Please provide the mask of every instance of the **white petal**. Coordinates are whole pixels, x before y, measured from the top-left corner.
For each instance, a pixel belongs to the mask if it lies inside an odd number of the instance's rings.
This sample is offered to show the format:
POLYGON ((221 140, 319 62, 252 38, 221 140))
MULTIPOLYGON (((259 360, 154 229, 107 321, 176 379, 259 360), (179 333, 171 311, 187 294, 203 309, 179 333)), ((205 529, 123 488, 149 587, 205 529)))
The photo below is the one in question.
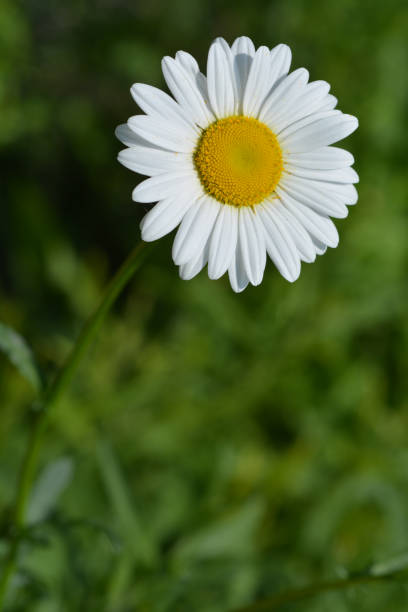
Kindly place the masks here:
POLYGON ((306 229, 313 239, 314 237, 319 241, 333 248, 337 247, 339 239, 337 230, 331 219, 323 215, 321 215, 304 205, 294 200, 285 194, 281 199, 284 205, 306 229))
POLYGON ((348 210, 340 198, 336 197, 336 192, 324 189, 324 184, 314 181, 310 181, 292 175, 283 177, 275 191, 281 198, 283 193, 287 193, 292 199, 305 205, 316 211, 320 214, 332 216, 338 218, 344 218, 348 215, 348 210))
POLYGON ((314 237, 312 237, 312 239, 316 252, 317 255, 323 255, 327 250, 327 245, 321 242, 317 239, 314 237))
POLYGON ((176 196, 186 190, 202 189, 197 177, 189 171, 181 171, 179 172, 170 172, 151 177, 143 181, 133 190, 132 199, 137 202, 146 203, 157 201, 172 196, 176 196))
POLYGON ((164 150, 160 147, 158 147, 140 136, 130 129, 130 128, 127 124, 123 124, 118 126, 115 130, 115 135, 118 139, 122 143, 129 147, 137 146, 141 146, 148 147, 155 150, 164 150))
POLYGON ((242 103, 244 92, 253 58, 255 54, 255 49, 252 41, 247 37, 243 36, 236 39, 233 44, 231 49, 233 54, 233 65, 237 89, 237 96, 239 104, 238 107, 238 112, 242 114, 242 103))
POLYGON ((182 265, 199 256, 206 243, 213 228, 221 204, 212 198, 206 195, 202 195, 196 205, 190 209, 184 217, 175 238, 172 251, 173 259, 176 265, 182 265))
POLYGON ((347 205, 353 205, 357 203, 358 199, 358 193, 354 185, 350 184, 334 183, 330 182, 324 183, 319 182, 321 186, 322 184, 326 190, 334 192, 337 198, 347 205))
POLYGON ((352 154, 345 150, 337 147, 330 146, 326 146, 315 150, 306 152, 293 154, 289 152, 284 158, 284 163, 288 162, 292 165, 295 165, 304 168, 309 168, 319 170, 338 169, 350 166, 354 163, 354 158, 352 154))
POLYGON ((119 152, 118 157, 119 162, 131 170, 145 175, 152 176, 174 170, 190 171, 193 175, 194 171, 194 167, 191 159, 191 155, 162 150, 149 147, 141 146, 137 145, 119 152))
POLYGON ((286 77, 282 78, 280 82, 266 98, 259 113, 259 120, 264 122, 273 128, 273 123, 275 119, 288 102, 293 96, 302 91, 303 91, 308 80, 309 74, 307 70, 303 68, 301 68, 294 71, 286 77))
POLYGON ((304 168, 293 165, 289 163, 285 163, 284 168, 284 172, 287 172, 296 176, 319 181, 324 181, 338 183, 356 183, 360 181, 358 175, 353 168, 349 167, 341 168, 333 170, 304 168))
POLYGON ((148 242, 156 240, 171 232, 180 222, 190 207, 195 206, 198 198, 199 194, 193 190, 186 190, 181 194, 160 200, 143 218, 140 225, 142 232, 142 239, 148 242))
POLYGON ((132 117, 128 120, 128 124, 131 130, 149 142, 159 147, 172 151, 191 153, 194 149, 196 142, 193 131, 186 126, 185 130, 181 129, 180 125, 175 125, 170 122, 160 118, 144 115, 138 115, 132 117))
POLYGON ((215 42, 217 42, 224 52, 226 57, 229 73, 229 77, 232 86, 234 99, 233 114, 237 114, 239 107, 239 102, 238 85, 237 80, 235 74, 234 61, 235 57, 231 49, 225 39, 221 37, 217 37, 215 42))
POLYGON ((288 281, 293 282, 297 279, 300 273, 300 258, 294 242, 286 228, 278 216, 273 213, 273 203, 266 202, 257 206, 264 229, 265 241, 266 249, 269 256, 279 271, 288 281))
POLYGON ((333 95, 329 94, 322 100, 318 109, 316 109, 320 112, 321 111, 331 110, 335 108, 338 102, 337 98, 333 95))
POLYGON ((207 69, 207 76, 208 92, 211 105, 217 117, 222 118, 235 114, 236 110, 234 91, 234 85, 232 74, 231 51, 228 56, 224 46, 217 41, 211 45, 208 56, 207 69))
POLYGON ((255 48, 253 42, 249 37, 245 36, 241 36, 236 38, 232 44, 231 49, 234 55, 244 54, 254 58, 255 52, 255 48))
POLYGON ((218 214, 210 240, 208 264, 208 274, 211 279, 216 279, 221 277, 228 269, 234 256, 236 250, 238 230, 238 210, 235 206, 222 205, 218 214))
MULTIPOLYGON (((304 128, 309 126, 317 121, 324 119, 335 117, 341 117, 342 112, 338 110, 333 110, 331 111, 322 111, 318 113, 314 113, 296 121, 281 132, 279 136, 279 141, 282 146, 284 140, 304 128)), ((289 153, 297 153, 297 151, 290 150, 289 153)), ((284 154, 287 154, 286 150, 284 154)))
POLYGON ((284 129, 296 121, 317 111, 321 103, 322 99, 326 97, 331 85, 324 81, 316 81, 307 85, 303 88, 299 88, 294 94, 291 100, 290 98, 285 106, 280 105, 280 110, 273 121, 273 132, 277 135, 284 129))
POLYGON ((203 268, 206 264, 208 259, 208 240, 206 246, 202 250, 197 257, 184 264, 179 267, 179 273, 180 277, 184 280, 190 280, 198 274, 200 273, 203 268))
POLYGON ((262 46, 256 52, 251 65, 243 97, 243 114, 249 116, 258 117, 260 109, 271 86, 271 68, 270 53, 268 47, 262 46))
POLYGON ((195 122, 202 127, 207 127, 209 123, 214 122, 214 116, 205 101, 196 82, 191 73, 179 62, 170 57, 164 57, 162 61, 162 71, 167 84, 170 90, 178 102, 195 122))
POLYGON ((288 45, 284 44, 280 44, 271 49, 270 54, 271 61, 272 67, 272 76, 274 80, 271 83, 271 87, 281 79, 287 75, 289 71, 291 63, 292 55, 291 50, 288 45))
POLYGON ((354 131, 358 126, 358 122, 356 118, 350 115, 339 113, 336 111, 327 111, 327 117, 321 117, 326 113, 319 113, 320 118, 317 118, 318 114, 309 116, 310 122, 302 126, 297 126, 298 122, 292 125, 281 133, 279 138, 281 146, 285 149, 294 153, 309 151, 328 145, 343 139, 354 131))
POLYGON ((198 73, 200 72, 198 64, 194 57, 190 54, 182 50, 177 52, 175 57, 175 61, 179 63, 182 68, 195 80, 198 73))
POLYGON ((149 115, 158 116, 164 120, 169 120, 177 125, 180 125, 182 130, 190 129, 193 137, 199 135, 199 131, 190 118, 183 110, 181 106, 172 98, 160 89, 144 84, 135 83, 131 88, 131 93, 135 101, 144 112, 149 115))
POLYGON ((242 257, 244 268, 249 279, 253 285, 258 285, 261 283, 266 263, 266 254, 263 228, 257 213, 250 207, 244 206, 239 209, 238 230, 242 257))
POLYGON ((235 293, 240 293, 248 286, 249 280, 244 267, 243 262, 242 254, 241 250, 240 237, 238 236, 237 246, 234 258, 228 270, 229 278, 231 286, 235 293))
POLYGON ((196 83, 198 89, 203 98, 205 104, 207 108, 209 108, 212 113, 212 111, 209 100, 207 84, 207 80, 204 74, 202 74, 200 70, 197 62, 193 56, 188 53, 184 51, 178 51, 175 56, 175 60, 186 72, 192 79, 194 83, 196 83))
POLYGON ((341 117, 342 114, 340 110, 336 109, 331 111, 323 111, 318 113, 314 113, 303 118, 295 122, 282 131, 280 135, 280 141, 292 134, 317 121, 328 118, 337 117, 341 117))
POLYGON ((312 240, 309 234, 299 222, 284 206, 280 201, 275 200, 270 203, 273 205, 273 211, 276 216, 281 219, 292 239, 297 249, 302 260, 308 263, 315 261, 316 255, 316 251, 312 240))

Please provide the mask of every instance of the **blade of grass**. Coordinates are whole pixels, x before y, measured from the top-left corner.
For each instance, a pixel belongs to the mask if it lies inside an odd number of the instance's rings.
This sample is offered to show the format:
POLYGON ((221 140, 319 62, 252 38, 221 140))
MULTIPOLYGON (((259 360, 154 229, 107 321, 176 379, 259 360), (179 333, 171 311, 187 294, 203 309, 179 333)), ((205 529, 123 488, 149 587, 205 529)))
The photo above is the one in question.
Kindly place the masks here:
POLYGON ((343 590, 364 584, 372 584, 395 580, 399 578, 408 571, 408 562, 407 555, 403 556, 404 564, 394 564, 388 570, 388 564, 377 564, 372 566, 366 571, 350 575, 344 579, 324 581, 296 589, 287 590, 275 596, 261 600, 250 605, 236 609, 232 612, 267 612, 277 610, 288 604, 297 602, 326 592, 343 590))
POLYGON ((97 456, 101 474, 107 492, 118 519, 120 527, 122 539, 125 549, 130 550, 135 561, 145 566, 150 567, 157 561, 157 552, 151 538, 149 538, 148 533, 144 528, 137 514, 135 506, 131 501, 130 494, 125 480, 122 473, 119 463, 109 442, 101 439, 97 447, 97 456))

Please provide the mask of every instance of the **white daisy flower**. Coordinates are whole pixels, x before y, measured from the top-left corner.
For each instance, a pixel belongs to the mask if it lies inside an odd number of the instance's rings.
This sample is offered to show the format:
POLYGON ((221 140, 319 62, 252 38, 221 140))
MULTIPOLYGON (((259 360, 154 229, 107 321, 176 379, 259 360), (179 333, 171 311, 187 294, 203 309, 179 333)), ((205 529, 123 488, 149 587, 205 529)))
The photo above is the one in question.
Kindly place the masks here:
POLYGON ((283 43, 270 50, 263 45, 256 50, 250 38, 240 36, 231 47, 220 37, 210 47, 205 78, 194 58, 184 51, 179 51, 175 58, 165 57, 162 62, 164 78, 174 98, 156 88, 143 84, 134 84, 130 91, 137 104, 147 114, 134 116, 116 130, 117 137, 128 147, 119 153, 118 161, 132 170, 150 177, 139 184, 133 191, 133 200, 143 203, 158 202, 141 221, 142 239, 148 241, 157 240, 179 226, 174 242, 172 255, 183 279, 191 279, 208 263, 208 277, 216 279, 228 272, 233 291, 240 292, 250 283, 256 286, 262 282, 267 253, 283 277, 292 282, 298 278, 302 261, 311 262, 328 247, 337 247, 338 233, 330 217, 343 218, 347 216, 347 206, 357 202, 357 192, 353 184, 358 182, 358 176, 351 166, 355 160, 349 152, 331 145, 352 133, 359 126, 356 118, 336 110, 337 99, 329 93, 330 87, 326 81, 308 82, 309 73, 304 67, 289 73, 292 51, 283 43))

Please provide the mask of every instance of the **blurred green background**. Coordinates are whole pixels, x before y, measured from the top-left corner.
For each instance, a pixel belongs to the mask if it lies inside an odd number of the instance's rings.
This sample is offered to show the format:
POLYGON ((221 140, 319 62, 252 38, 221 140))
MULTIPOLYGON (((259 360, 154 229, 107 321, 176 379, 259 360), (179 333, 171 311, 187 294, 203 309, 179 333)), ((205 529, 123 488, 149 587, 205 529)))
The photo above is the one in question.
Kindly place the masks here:
MULTIPOLYGON (((204 273, 191 282, 180 281, 170 256, 172 236, 160 241, 118 303, 70 389, 53 414, 42 449, 40 474, 30 505, 30 535, 23 547, 7 609, 34 612, 97 611, 176 611, 223 612, 290 588, 344 574, 408 550, 408 429, 407 210, 408 8, 405 0, 278 0, 268 2, 165 0, 40 1, 1 0, 0 7, 0 148, 2 179, 2 219, 0 225, 0 319, 26 337, 47 377, 61 364, 111 274, 139 239, 139 222, 146 208, 131 201, 131 189, 140 178, 119 165, 115 158, 121 146, 113 136, 114 128, 137 111, 128 91, 133 81, 163 86, 160 58, 184 48, 198 58, 203 69, 210 40, 221 34, 231 43, 238 34, 250 35, 257 45, 285 42, 293 48, 293 67, 307 66, 313 79, 328 79, 343 111, 358 116, 361 128, 343 145, 356 155, 360 199, 346 220, 337 221, 341 246, 303 268, 299 281, 289 285, 269 263, 262 286, 234 295, 226 279, 211 282, 204 273)), ((0 563, 6 551, 7 522, 31 422, 26 415, 34 392, 4 356, 0 355, 0 563)), ((297 612, 402 612, 408 609, 408 588, 399 583, 367 586, 321 595, 281 609, 297 612)))

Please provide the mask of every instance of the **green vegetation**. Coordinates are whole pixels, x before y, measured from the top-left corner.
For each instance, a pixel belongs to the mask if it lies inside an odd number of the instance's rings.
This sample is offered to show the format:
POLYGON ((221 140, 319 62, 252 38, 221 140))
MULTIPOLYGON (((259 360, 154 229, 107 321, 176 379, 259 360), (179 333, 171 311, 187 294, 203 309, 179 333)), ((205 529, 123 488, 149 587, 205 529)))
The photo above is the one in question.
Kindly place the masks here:
POLYGON ((209 43, 217 34, 231 40, 245 33, 261 44, 289 43, 296 67, 307 66, 313 79, 328 79, 343 111, 359 116, 360 128, 346 143, 357 159, 360 201, 346 220, 337 221, 341 245, 302 270, 300 279, 291 286, 269 264, 263 285, 235 296, 226 279, 211 282, 204 273, 191 282, 180 281, 170 257, 171 237, 157 242, 112 312, 70 386, 52 412, 41 450, 39 471, 29 500, 27 520, 6 607, 7 612, 133 612, 226 612, 268 599, 255 609, 289 612, 406 612, 408 604, 406 572, 408 544, 408 344, 407 137, 408 80, 407 59, 408 8, 404 0, 227 2, 178 0, 71 2, 3 0, 0 6, 0 142, 3 211, 0 240, 0 576, 10 543, 16 538, 9 525, 18 477, 33 421, 28 409, 44 380, 50 380, 69 353, 86 319, 94 310, 110 277, 139 240, 138 224, 146 208, 131 201, 130 194, 138 179, 114 160, 121 146, 113 136, 115 126, 137 111, 128 89, 136 81, 162 86, 160 58, 184 48, 204 63, 209 43), (281 593, 315 584, 321 592, 301 599, 281 593), (338 588, 341 579, 349 579, 350 588, 338 588), (377 579, 391 573, 393 580, 377 579))

